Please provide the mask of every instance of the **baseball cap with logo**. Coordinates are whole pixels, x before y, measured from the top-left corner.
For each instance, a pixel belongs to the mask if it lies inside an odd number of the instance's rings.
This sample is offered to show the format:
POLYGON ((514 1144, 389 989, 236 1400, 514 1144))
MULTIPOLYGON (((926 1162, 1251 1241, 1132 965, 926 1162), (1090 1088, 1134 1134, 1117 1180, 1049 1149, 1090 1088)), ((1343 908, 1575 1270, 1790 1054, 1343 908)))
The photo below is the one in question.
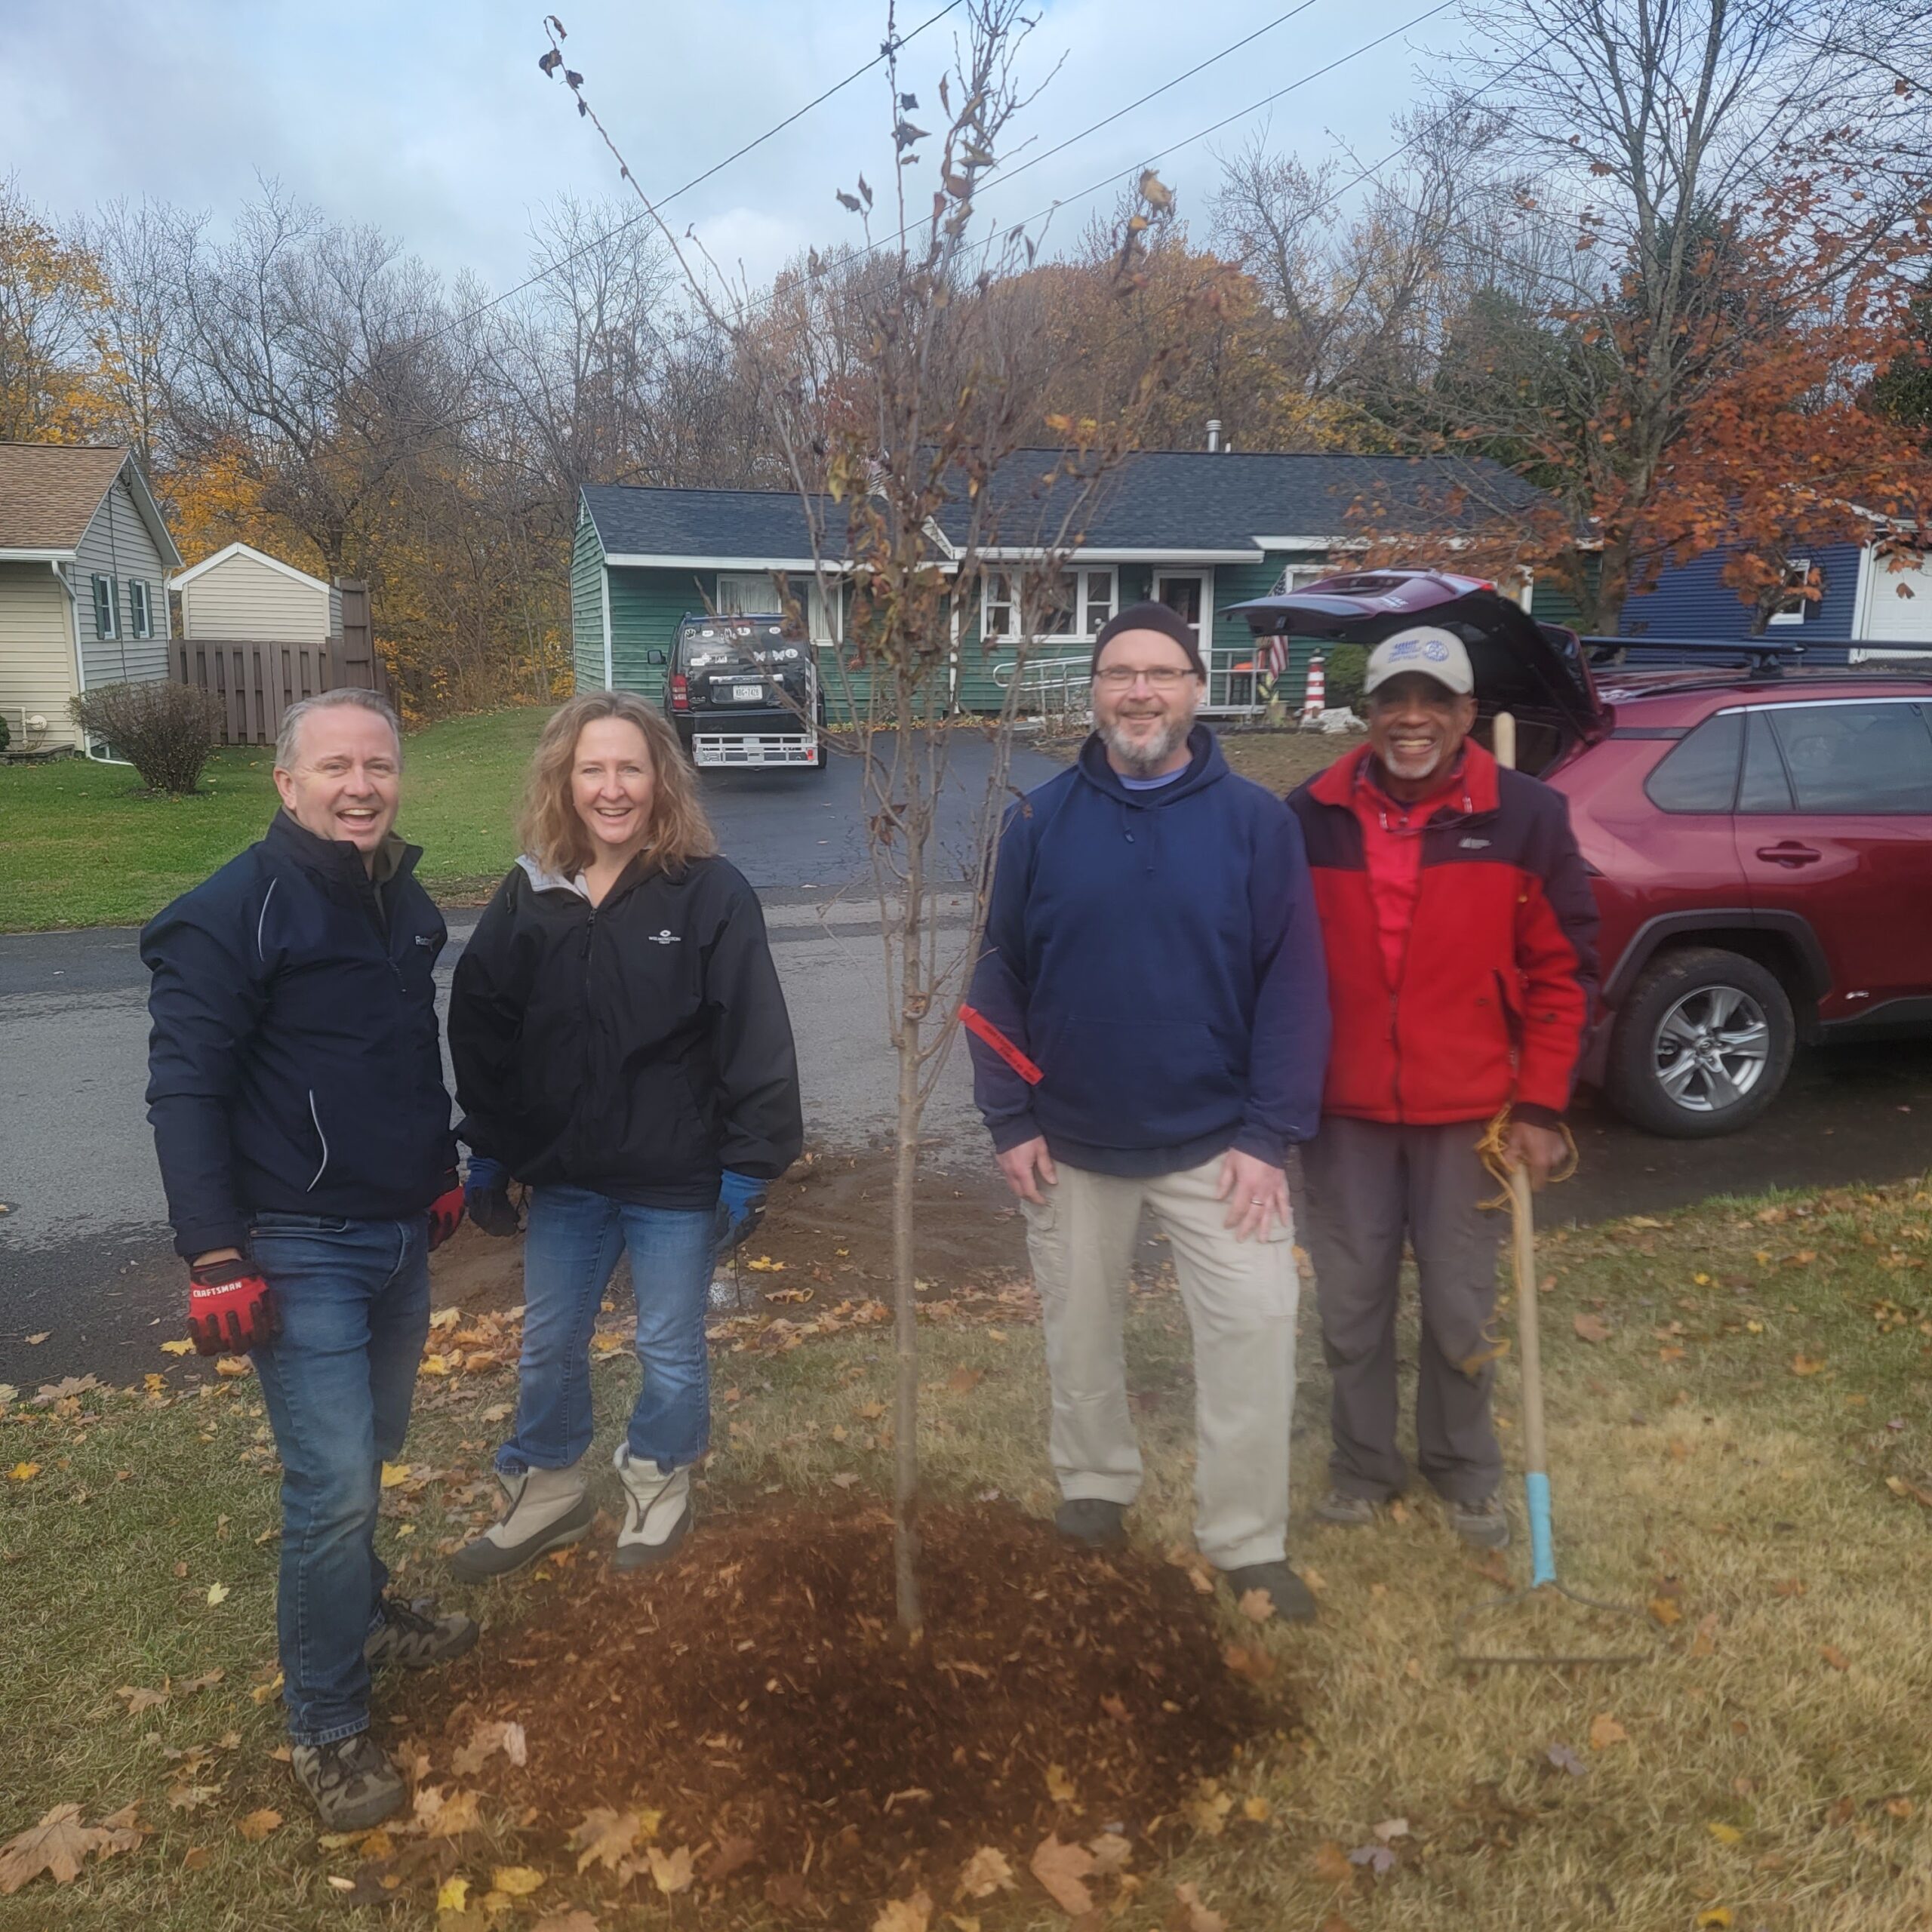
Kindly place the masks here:
POLYGON ((1447 629, 1432 626, 1416 626, 1395 633, 1376 646, 1368 657, 1364 681, 1364 694, 1374 693, 1380 685, 1404 672, 1417 672, 1434 679, 1457 695, 1466 696, 1474 693, 1474 675, 1468 651, 1462 641, 1447 629))

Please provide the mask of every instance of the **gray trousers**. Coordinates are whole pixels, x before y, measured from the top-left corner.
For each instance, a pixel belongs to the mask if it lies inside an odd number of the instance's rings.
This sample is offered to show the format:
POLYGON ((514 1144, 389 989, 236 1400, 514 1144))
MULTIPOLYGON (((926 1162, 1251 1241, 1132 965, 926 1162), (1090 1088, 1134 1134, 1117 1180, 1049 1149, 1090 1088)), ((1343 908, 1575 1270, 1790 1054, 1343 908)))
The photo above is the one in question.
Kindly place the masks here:
POLYGON ((1064 1497, 1134 1503, 1143 1472, 1126 1386, 1122 1336, 1133 1247, 1144 1204, 1167 1235, 1192 1337, 1196 1398, 1195 1543, 1211 1564, 1232 1570, 1283 1558, 1288 1512, 1288 1457, 1298 1282, 1291 1229, 1275 1225, 1266 1239, 1238 1241, 1226 1224, 1228 1204, 1214 1198, 1222 1163, 1220 1155, 1197 1168, 1157 1177, 1123 1179, 1059 1164, 1044 1206, 1023 1204, 1031 1259, 1041 1299, 1051 1395, 1051 1457, 1064 1497))
POLYGON ((1417 1260, 1421 1321, 1415 1416, 1419 1470, 1438 1494, 1454 1502, 1478 1501, 1498 1488, 1503 1468, 1490 1406, 1496 1355, 1497 1252, 1506 1217, 1477 1207, 1497 1191, 1475 1151, 1484 1122, 1412 1127, 1324 1115, 1318 1135, 1302 1148, 1306 1239, 1315 1271, 1325 1357, 1333 1378, 1331 1483, 1345 1494, 1380 1501, 1404 1487, 1408 1474, 1397 1441, 1398 1406, 1395 1330, 1404 1238, 1417 1260))

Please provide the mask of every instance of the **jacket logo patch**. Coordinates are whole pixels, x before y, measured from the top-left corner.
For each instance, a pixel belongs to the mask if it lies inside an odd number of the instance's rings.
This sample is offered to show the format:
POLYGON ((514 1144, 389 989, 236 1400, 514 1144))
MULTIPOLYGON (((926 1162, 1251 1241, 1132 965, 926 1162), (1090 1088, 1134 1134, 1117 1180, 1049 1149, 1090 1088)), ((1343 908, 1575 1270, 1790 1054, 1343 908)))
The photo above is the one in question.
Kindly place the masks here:
POLYGON ((414 939, 414 944, 419 947, 426 948, 432 947, 435 943, 433 934, 417 934, 414 939))
POLYGON ((647 937, 650 943, 665 946, 680 943, 681 936, 673 933, 666 928, 647 937))
POLYGON ((1469 850, 1487 849, 1492 841, 1486 838, 1466 836, 1459 841, 1460 849, 1469 850))

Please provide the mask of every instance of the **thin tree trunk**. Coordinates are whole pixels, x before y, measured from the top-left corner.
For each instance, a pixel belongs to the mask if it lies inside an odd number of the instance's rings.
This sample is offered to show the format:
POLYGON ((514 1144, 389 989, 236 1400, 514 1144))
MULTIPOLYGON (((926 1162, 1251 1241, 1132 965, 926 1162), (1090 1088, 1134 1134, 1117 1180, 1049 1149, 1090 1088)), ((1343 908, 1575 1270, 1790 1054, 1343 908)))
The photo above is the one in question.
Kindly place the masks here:
MULTIPOLYGON (((893 1207, 895 1363, 894 1530, 896 1603, 899 1626, 907 1642, 917 1645, 923 1638, 923 1617, 918 1583, 918 1339, 914 1224, 915 1184, 921 1116, 920 1044, 927 995, 922 983, 924 842, 929 822, 919 791, 924 774, 915 770, 909 781, 906 823, 905 897, 900 926, 900 1017, 897 1032, 898 1083, 893 1207)), ((915 728, 909 676, 902 669, 896 679, 901 759, 915 728)))

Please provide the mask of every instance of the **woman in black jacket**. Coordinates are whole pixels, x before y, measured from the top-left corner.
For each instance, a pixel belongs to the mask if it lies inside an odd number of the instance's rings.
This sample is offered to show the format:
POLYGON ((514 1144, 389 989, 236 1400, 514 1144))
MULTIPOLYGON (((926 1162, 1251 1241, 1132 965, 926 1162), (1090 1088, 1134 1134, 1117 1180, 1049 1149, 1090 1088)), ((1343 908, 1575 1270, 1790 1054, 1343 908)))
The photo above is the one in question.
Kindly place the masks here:
POLYGON ((715 848, 691 768, 663 717, 632 694, 601 691, 566 703, 546 724, 532 762, 519 834, 524 850, 470 938, 454 974, 448 1028, 470 1161, 466 1189, 472 1217, 491 1233, 515 1233, 509 1180, 529 1186, 524 1336, 515 1427, 496 1459, 509 1503, 500 1521, 453 1556, 451 1568, 471 1580, 503 1574, 584 1534, 594 1514, 580 1465, 593 1436, 588 1350, 595 1315, 620 1254, 628 1247, 636 1297, 641 1387, 615 1461, 629 1500, 614 1561, 639 1568, 669 1555, 689 1528, 691 1469, 708 1447, 709 1385, 704 1322, 718 1240, 745 1229, 802 1144, 801 1108, 792 1032, 755 894, 715 848))

